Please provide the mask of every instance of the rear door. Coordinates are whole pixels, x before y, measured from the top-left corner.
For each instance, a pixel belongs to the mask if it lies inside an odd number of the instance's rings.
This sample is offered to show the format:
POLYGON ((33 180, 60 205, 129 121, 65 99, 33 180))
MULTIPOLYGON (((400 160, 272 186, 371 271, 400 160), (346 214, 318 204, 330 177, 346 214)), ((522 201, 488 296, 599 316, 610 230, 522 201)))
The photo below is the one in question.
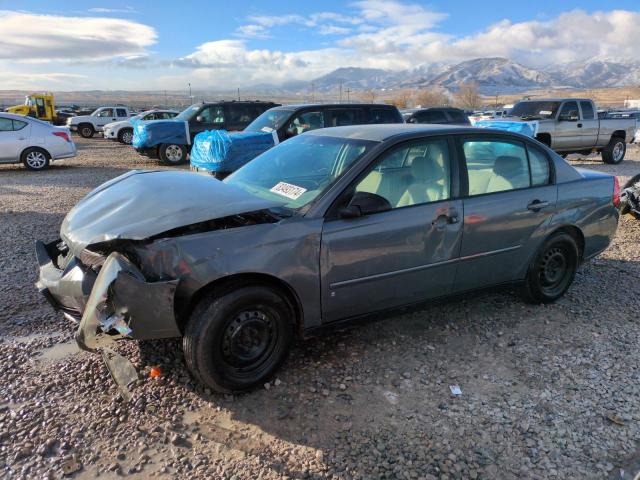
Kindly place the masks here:
POLYGON ((581 113, 581 121, 577 122, 577 126, 581 136, 581 140, 580 144, 582 147, 589 148, 596 146, 598 137, 599 125, 599 120, 597 119, 595 110, 591 101, 581 101, 579 102, 581 113))
POLYGON ((20 156, 23 150, 29 146, 30 125, 27 122, 0 117, 0 162, 16 162, 20 160, 20 156))
POLYGON ((390 201, 391 210, 356 218, 345 219, 328 217, 324 224, 321 243, 321 297, 324 323, 375 311, 414 303, 448 294, 452 288, 462 237, 461 209, 462 201, 457 198, 457 171, 450 141, 446 138, 429 137, 405 142, 382 154, 347 190, 363 191, 379 195, 390 201))
POLYGON ((566 101, 561 107, 557 119, 555 127, 555 132, 552 137, 552 148, 560 150, 570 150, 582 147, 582 130, 577 126, 580 119, 578 101, 566 101))
POLYGON ((456 292, 518 280, 519 275, 542 239, 538 235, 544 225, 554 213, 557 197, 557 190, 553 182, 552 164, 546 152, 532 144, 511 138, 483 136, 458 137, 458 152, 463 158, 463 190, 466 194, 464 201, 464 232, 455 287, 456 292))
POLYGON ((225 128, 230 131, 236 131, 243 130, 256 116, 255 108, 251 104, 243 103, 227 103, 225 106, 225 128))

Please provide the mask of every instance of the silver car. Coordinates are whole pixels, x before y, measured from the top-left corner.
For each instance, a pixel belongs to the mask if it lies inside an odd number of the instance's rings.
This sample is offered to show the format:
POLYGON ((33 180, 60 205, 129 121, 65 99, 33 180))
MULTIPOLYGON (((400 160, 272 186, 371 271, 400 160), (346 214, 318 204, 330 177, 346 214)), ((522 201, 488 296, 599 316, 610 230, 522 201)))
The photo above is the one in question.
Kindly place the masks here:
POLYGON ((76 153, 76 147, 71 138, 69 128, 54 126, 48 123, 34 118, 8 113, 0 113, 0 163, 22 163, 30 170, 45 170, 53 160, 74 157, 76 153))
MULTIPOLYGON (((244 390, 263 383, 283 362, 295 336, 304 336, 357 318, 491 286, 517 284, 527 300, 537 303, 551 302, 562 296, 572 283, 578 265, 608 248, 618 223, 619 188, 614 176, 574 168, 541 143, 517 134, 486 129, 415 125, 366 125, 322 129, 298 135, 265 152, 221 182, 206 175, 176 171, 131 171, 102 185, 82 199, 63 220, 59 240, 36 246, 40 271, 38 289, 69 318, 80 322, 76 339, 83 349, 103 352, 114 339, 149 339, 182 336, 187 363, 193 374, 206 385, 223 392, 244 390)), ((111 365, 115 377, 126 369, 111 365)))

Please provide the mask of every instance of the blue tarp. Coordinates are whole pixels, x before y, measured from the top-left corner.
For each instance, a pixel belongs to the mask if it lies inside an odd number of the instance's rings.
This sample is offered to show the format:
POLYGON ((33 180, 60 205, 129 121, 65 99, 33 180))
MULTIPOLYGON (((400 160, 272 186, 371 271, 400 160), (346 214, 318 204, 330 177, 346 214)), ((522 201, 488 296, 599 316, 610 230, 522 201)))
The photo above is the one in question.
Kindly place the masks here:
POLYGON ((224 130, 214 130, 199 133, 195 136, 190 158, 191 166, 196 169, 212 172, 233 172, 276 144, 276 137, 272 133, 258 132, 241 132, 230 134, 224 130))
POLYGON ((190 143, 188 127, 188 122, 180 120, 159 120, 147 121, 133 120, 133 135, 132 144, 134 148, 147 148, 159 145, 165 143, 170 143, 182 145, 187 145, 190 143))
POLYGON ((497 120, 479 120, 474 125, 475 127, 484 128, 489 128, 501 130, 518 133, 531 137, 535 137, 537 130, 537 122, 533 122, 497 120))

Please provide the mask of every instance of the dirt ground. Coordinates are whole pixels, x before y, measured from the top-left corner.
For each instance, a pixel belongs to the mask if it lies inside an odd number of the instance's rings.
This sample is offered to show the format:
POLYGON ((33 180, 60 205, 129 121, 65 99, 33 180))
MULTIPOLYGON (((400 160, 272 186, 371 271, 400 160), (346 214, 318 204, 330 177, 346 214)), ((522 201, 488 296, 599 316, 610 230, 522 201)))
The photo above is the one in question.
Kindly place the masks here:
MULTIPOLYGON (((74 136, 80 152, 76 158, 55 162, 50 170, 34 174, 17 165, 0 166, 0 464, 5 478, 200 478, 242 479, 329 478, 337 479, 530 478, 632 478, 640 466, 640 342, 638 323, 640 288, 640 222, 623 217, 614 242, 606 252, 581 268, 568 294, 554 305, 534 306, 523 303, 512 291, 485 293, 459 298, 297 344, 275 381, 254 392, 237 396, 216 395, 194 382, 186 370, 180 340, 120 344, 119 351, 133 360, 141 375, 130 404, 123 403, 100 357, 78 350, 73 341, 74 327, 52 310, 33 286, 38 274, 33 249, 34 239, 55 239, 64 215, 88 191, 105 181, 134 168, 162 168, 156 162, 142 159, 130 148, 98 138, 85 141, 74 136), (163 375, 154 379, 149 376, 150 367, 159 367, 163 375), (462 395, 452 395, 451 386, 459 386, 462 395)), ((633 146, 621 166, 604 166, 598 157, 571 160, 573 164, 616 174, 623 180, 640 171, 640 149, 633 146)))

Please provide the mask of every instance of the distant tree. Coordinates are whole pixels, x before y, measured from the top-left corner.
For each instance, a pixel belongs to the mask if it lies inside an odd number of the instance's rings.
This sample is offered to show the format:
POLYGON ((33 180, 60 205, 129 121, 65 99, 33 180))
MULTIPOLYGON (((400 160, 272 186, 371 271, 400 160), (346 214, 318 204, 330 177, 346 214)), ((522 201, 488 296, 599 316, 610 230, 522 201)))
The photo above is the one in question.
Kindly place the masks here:
POLYGON ((455 98, 456 99, 456 103, 460 108, 474 110, 479 108, 482 104, 480 95, 478 85, 474 80, 469 82, 461 83, 455 98))
POLYGON ((415 93, 414 100, 415 105, 423 107, 445 106, 450 103, 449 98, 446 91, 440 88, 426 88, 424 89, 420 89, 415 93))
POLYGON ((403 92, 398 93, 391 98, 385 101, 385 103, 396 106, 396 107, 401 109, 409 106, 410 97, 407 92, 403 92))
POLYGON ((371 89, 368 89, 364 91, 359 95, 360 100, 365 103, 375 103, 376 94, 375 90, 371 89))

